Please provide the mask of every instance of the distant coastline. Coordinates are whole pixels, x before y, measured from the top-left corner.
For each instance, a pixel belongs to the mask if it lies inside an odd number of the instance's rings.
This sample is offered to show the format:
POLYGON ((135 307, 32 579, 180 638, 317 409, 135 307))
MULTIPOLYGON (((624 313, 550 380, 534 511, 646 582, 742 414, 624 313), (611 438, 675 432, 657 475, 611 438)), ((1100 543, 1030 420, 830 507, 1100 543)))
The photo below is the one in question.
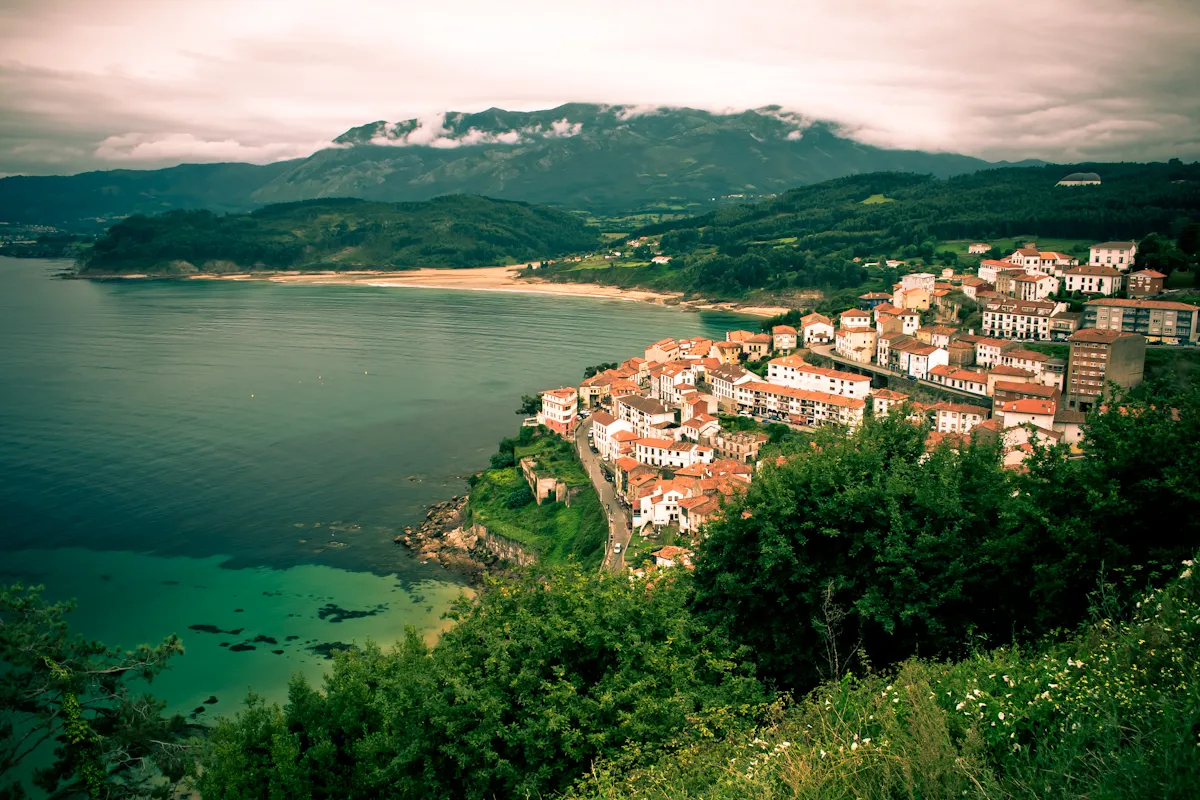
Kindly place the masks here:
POLYGON ((521 278, 516 274, 523 266, 496 266, 458 269, 436 269, 430 268, 402 271, 286 272, 199 273, 183 276, 142 273, 74 276, 91 280, 191 280, 258 281, 287 284, 340 285, 359 285, 393 288, 417 288, 569 296, 640 301, 665 306, 677 306, 683 309, 727 311, 765 318, 784 313, 789 309, 783 307, 744 305, 736 303, 704 300, 684 300, 682 294, 657 292, 643 289, 627 289, 596 284, 557 283, 521 278))

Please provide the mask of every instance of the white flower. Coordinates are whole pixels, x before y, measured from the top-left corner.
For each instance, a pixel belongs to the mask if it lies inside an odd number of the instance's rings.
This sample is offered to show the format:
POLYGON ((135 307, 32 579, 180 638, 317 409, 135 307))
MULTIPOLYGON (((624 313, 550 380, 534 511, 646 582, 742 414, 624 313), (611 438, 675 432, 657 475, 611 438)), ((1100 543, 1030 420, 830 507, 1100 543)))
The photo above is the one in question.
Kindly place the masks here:
POLYGON ((823 758, 826 756, 826 751, 822 750, 820 750, 820 757, 823 758))
POLYGON ((956 705, 955 709, 956 711, 960 711, 964 708, 964 704, 965 703, 961 702, 956 705))
POLYGON ((999 712, 998 715, 999 720, 1003 721, 1005 719, 1005 715, 1003 712, 999 712))
POLYGON ((899 698, 898 697, 894 697, 892 701, 893 703, 897 703, 899 702, 899 698))
POLYGON ((1180 578, 1186 579, 1191 577, 1191 569, 1186 569, 1181 573, 1180 578))
POLYGON ((851 744, 851 750, 856 750, 858 747, 858 742, 856 741, 851 744))

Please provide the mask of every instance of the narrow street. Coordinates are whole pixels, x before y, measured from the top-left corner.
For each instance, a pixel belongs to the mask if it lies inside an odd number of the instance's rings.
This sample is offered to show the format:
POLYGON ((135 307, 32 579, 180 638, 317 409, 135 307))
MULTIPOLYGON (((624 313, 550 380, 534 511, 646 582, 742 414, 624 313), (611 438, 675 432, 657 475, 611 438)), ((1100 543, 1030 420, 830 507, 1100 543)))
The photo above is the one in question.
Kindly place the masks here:
POLYGON ((629 513, 618 501, 614 486, 605 479, 599 454, 593 452, 588 444, 587 433, 593 424, 590 418, 583 421, 578 428, 576 434, 577 449, 581 460, 598 493, 602 505, 608 514, 609 524, 609 538, 602 566, 614 572, 624 571, 624 553, 628 546, 631 535, 629 513), (612 552, 615 543, 620 543, 622 552, 618 555, 612 552))

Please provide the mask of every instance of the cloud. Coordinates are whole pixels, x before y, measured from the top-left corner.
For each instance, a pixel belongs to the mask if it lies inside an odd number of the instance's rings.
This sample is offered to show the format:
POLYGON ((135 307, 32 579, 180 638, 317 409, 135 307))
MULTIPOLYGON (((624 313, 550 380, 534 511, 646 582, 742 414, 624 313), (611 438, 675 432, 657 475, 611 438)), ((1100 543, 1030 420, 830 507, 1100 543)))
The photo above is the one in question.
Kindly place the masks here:
POLYGON ((267 163, 308 156, 322 147, 330 146, 328 142, 294 143, 290 142, 247 145, 232 139, 206 140, 187 133, 154 134, 130 133, 106 138, 95 150, 94 156, 101 161, 114 162, 225 162, 232 161, 267 163))
POLYGON ((520 0, 514 5, 472 0, 449 4, 383 3, 370 0, 171 0, 0 0, 0 172, 59 172, 123 164, 160 167, 175 159, 235 157, 266 161, 300 153, 368 120, 420 118, 420 128, 379 137, 437 148, 573 133, 574 126, 489 133, 460 130, 445 109, 543 109, 569 102, 607 103, 623 121, 673 105, 720 111, 775 106, 798 136, 812 120, 827 120, 861 141, 884 146, 963 152, 988 158, 1069 160, 1200 157, 1200 72, 1195 43, 1200 40, 1200 4, 1192 0, 1014 0, 1002 4, 938 0, 741 0, 734 15, 723 0, 575 0, 520 0))
POLYGON ((566 117, 551 124, 551 130, 543 135, 552 137, 567 138, 579 135, 582 131, 583 124, 580 122, 571 123, 566 117))

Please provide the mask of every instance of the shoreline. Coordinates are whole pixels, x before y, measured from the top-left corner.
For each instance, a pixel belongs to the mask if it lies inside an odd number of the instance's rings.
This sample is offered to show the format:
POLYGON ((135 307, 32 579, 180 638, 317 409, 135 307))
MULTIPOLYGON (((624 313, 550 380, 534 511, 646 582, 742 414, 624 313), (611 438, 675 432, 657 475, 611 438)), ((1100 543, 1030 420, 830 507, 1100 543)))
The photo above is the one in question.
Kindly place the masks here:
POLYGON ((557 283, 535 279, 520 278, 514 273, 521 269, 518 265, 459 269, 424 268, 406 271, 381 271, 377 270, 299 273, 285 272, 200 273, 189 275, 155 275, 140 273, 105 276, 76 276, 88 280, 189 280, 252 281, 304 285, 356 285, 383 288, 414 288, 456 291, 476 291, 638 301, 660 306, 696 311, 721 311, 765 318, 788 312, 788 307, 748 304, 702 299, 684 300, 682 293, 666 293, 643 289, 628 289, 591 283, 557 283))

